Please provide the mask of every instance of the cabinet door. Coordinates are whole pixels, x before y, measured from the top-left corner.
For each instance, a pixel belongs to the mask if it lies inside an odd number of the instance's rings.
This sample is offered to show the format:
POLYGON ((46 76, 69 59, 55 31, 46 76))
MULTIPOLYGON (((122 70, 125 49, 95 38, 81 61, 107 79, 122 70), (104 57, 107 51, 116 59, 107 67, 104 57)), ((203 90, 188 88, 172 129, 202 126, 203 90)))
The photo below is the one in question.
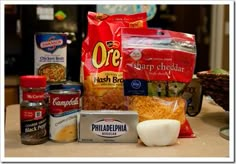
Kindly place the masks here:
POLYGON ((176 16, 176 23, 174 24, 174 28, 176 31, 180 31, 188 33, 195 34, 197 47, 197 59, 196 64, 195 73, 201 71, 207 70, 210 68, 209 63, 209 45, 210 32, 211 18, 211 5, 175 5, 173 9, 176 16))
POLYGON ((19 96, 18 91, 18 87, 5 87, 5 107, 12 104, 17 104, 19 103, 18 96, 19 96))

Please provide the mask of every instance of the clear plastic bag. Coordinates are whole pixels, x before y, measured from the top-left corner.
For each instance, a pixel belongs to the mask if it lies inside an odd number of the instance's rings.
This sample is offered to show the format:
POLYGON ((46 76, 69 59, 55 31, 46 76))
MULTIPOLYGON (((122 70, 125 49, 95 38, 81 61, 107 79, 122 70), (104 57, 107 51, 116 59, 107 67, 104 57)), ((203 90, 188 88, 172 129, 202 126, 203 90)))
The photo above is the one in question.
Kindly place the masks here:
POLYGON ((123 28, 121 34, 122 40, 123 65, 124 91, 126 98, 126 103, 128 110, 136 110, 139 114, 139 121, 154 119, 178 119, 181 123, 181 128, 179 137, 193 137, 195 136, 185 116, 186 104, 186 100, 182 98, 182 95, 186 86, 191 82, 195 66, 196 54, 196 48, 194 35, 179 32, 157 29, 137 29, 123 28))

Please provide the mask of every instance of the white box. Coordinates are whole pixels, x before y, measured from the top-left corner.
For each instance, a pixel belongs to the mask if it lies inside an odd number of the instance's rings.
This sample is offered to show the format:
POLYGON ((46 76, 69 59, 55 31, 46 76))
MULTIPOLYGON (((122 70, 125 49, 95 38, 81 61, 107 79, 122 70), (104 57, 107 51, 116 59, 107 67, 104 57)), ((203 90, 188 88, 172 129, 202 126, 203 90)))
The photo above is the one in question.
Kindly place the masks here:
POLYGON ((81 110, 80 114, 79 115, 78 132, 78 136, 79 142, 119 142, 134 143, 138 141, 138 136, 136 127, 138 123, 138 113, 134 111, 128 111, 106 110, 81 110))

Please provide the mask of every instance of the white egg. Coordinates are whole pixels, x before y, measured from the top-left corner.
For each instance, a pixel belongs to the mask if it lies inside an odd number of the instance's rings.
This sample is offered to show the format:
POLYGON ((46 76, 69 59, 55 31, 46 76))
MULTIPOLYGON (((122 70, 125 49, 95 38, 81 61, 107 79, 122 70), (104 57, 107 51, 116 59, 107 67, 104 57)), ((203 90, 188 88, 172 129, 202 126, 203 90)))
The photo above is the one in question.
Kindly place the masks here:
POLYGON ((172 119, 159 119, 157 120, 148 120, 138 123, 137 127, 137 131, 140 138, 143 143, 147 146, 163 146, 172 145, 176 143, 179 135, 180 127, 180 121, 172 119))

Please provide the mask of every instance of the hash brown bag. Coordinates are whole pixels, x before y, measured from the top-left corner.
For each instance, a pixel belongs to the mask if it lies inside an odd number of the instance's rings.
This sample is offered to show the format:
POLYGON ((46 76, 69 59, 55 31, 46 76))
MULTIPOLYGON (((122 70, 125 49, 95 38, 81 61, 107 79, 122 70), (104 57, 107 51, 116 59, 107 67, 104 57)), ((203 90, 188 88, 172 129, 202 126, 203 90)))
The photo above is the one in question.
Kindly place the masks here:
POLYGON ((146 21, 147 17, 146 13, 139 13, 131 15, 119 14, 113 15, 101 14, 103 13, 88 12, 87 18, 88 20, 88 26, 87 35, 85 39, 82 44, 81 73, 80 80, 83 84, 84 88, 84 92, 82 106, 82 110, 97 110, 114 109, 125 110, 123 88, 122 58, 121 49, 121 27, 142 28, 147 28, 147 23, 146 21))

